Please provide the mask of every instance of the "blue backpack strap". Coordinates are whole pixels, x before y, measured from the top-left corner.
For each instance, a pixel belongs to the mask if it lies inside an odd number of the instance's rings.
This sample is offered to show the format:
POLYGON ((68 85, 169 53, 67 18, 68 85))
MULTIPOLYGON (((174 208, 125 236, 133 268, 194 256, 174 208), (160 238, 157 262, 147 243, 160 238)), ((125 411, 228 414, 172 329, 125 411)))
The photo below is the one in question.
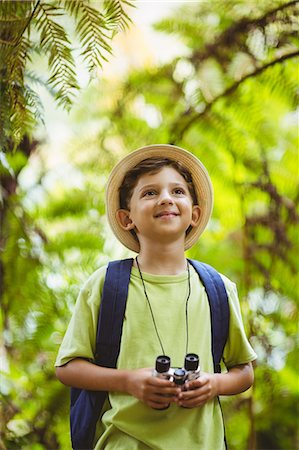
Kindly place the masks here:
POLYGON ((115 368, 120 349, 123 321, 128 293, 128 289, 133 261, 133 258, 110 262, 108 266, 102 295, 97 333, 95 360, 97 364, 106 367, 115 368))
MULTIPOLYGON (((133 259, 127 259, 110 262, 107 269, 100 306, 96 343, 95 356, 94 362, 99 365, 106 367, 115 368, 120 349, 123 322, 133 259)), ((94 391, 71 388, 71 399, 70 422, 72 446, 74 450, 89 449, 93 448, 93 443, 97 422, 99 418, 107 396, 107 391, 94 391)))
POLYGON ((208 298, 210 307, 211 321, 212 353, 215 373, 221 373, 220 363, 222 358, 225 345, 228 337, 229 327, 229 306, 227 292, 223 280, 217 271, 209 265, 195 260, 189 260, 190 264, 194 267, 205 288, 208 298))

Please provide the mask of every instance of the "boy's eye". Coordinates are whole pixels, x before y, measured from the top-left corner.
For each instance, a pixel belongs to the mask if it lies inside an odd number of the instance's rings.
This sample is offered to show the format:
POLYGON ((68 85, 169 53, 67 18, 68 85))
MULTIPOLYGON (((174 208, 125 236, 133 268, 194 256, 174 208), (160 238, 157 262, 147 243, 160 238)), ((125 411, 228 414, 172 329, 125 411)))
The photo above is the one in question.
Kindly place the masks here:
POLYGON ((185 194, 185 190, 181 188, 175 188, 174 191, 175 194, 178 195, 183 195, 185 194))
POLYGON ((152 190, 147 190, 149 191, 145 191, 143 194, 144 197, 148 196, 152 196, 156 194, 156 191, 152 190))

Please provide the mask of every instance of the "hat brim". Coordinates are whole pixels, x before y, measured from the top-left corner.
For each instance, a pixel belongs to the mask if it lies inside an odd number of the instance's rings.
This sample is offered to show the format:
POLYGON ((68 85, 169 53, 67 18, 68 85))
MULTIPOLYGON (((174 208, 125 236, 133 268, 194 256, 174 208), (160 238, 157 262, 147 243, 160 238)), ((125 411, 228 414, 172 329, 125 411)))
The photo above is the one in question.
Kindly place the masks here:
POLYGON ((185 238, 185 251, 195 244, 206 227, 210 218, 213 206, 213 187, 208 172, 200 160, 191 153, 177 146, 162 144, 156 144, 142 147, 126 155, 113 169, 107 182, 106 195, 106 211, 109 223, 113 232, 119 241, 127 248, 137 253, 140 251, 140 246, 131 233, 122 229, 117 220, 116 213, 120 209, 119 198, 119 188, 123 181, 125 174, 139 163, 147 158, 158 157, 170 158, 181 163, 191 174, 200 210, 200 218, 197 226, 192 228, 185 238))

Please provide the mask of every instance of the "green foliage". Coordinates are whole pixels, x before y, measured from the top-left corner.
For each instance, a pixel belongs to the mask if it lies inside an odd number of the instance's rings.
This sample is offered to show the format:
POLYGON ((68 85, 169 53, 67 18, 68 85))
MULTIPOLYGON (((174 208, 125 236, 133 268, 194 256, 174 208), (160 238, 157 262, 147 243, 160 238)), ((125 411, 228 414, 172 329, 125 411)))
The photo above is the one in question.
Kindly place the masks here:
MULTIPOLYGON (((156 26, 169 33, 177 33, 186 44, 188 51, 165 65, 130 72, 126 78, 117 83, 104 79, 87 88, 75 115, 76 125, 82 131, 63 149, 73 170, 50 186, 45 183, 50 169, 40 169, 34 187, 41 195, 36 199, 30 190, 18 185, 18 174, 25 174, 29 154, 37 159, 32 142, 22 141, 14 154, 7 154, 0 174, 6 207, 0 237, 5 243, 1 321, 3 329, 2 348, 4 362, 1 387, 2 403, 0 417, 3 424, 0 435, 7 448, 42 449, 69 449, 68 424, 68 392, 55 379, 53 372, 54 360, 81 285, 91 272, 111 259, 124 257, 128 254, 117 242, 107 226, 104 208, 105 184, 111 167, 125 153, 144 144, 155 142, 171 142, 189 149, 203 161, 212 177, 215 193, 215 204, 212 220, 198 244, 187 255, 210 263, 237 283, 247 332, 258 355, 255 387, 244 395, 223 399, 230 449, 235 450, 295 449, 298 445, 296 422, 298 398, 296 337, 298 318, 298 279, 297 275, 298 235, 298 128, 296 117, 298 98, 297 2, 265 1, 259 2, 200 2, 186 5, 181 13, 156 26)), ((58 9, 64 10, 79 22, 93 4, 71 1, 55 3, 55 14, 48 11, 49 20, 59 23, 58 9)), ((106 1, 106 28, 88 29, 78 28, 76 33, 102 33, 113 32, 114 14, 106 1)), ((16 17, 28 16, 28 4, 15 12, 16 17)), ((99 54, 85 61, 91 66, 99 54)), ((127 24, 126 16, 121 14, 123 27, 127 24)), ((109 51, 99 44, 101 52, 109 51)))
POLYGON ((74 56, 74 46, 71 42, 71 34, 65 27, 66 21, 75 26, 75 32, 79 39, 82 50, 82 54, 90 72, 102 67, 102 63, 112 51, 110 41, 119 30, 124 30, 131 21, 123 6, 132 6, 129 1, 111 0, 100 3, 100 10, 88 0, 72 1, 56 0, 14 1, 10 2, 2 0, 0 4, 0 21, 1 25, 0 42, 1 102, 0 110, 1 146, 2 151, 8 152, 15 149, 21 142, 25 134, 31 132, 34 126, 42 116, 42 109, 38 96, 30 85, 32 74, 28 73, 28 65, 37 53, 45 55, 48 62, 50 76, 47 82, 54 92, 57 103, 67 108, 71 106, 74 94, 78 90, 78 86, 74 56))
POLYGON ((36 29, 40 34, 40 40, 39 44, 42 51, 49 55, 48 60, 48 64, 51 71, 51 76, 48 81, 53 87, 57 89, 56 97, 59 103, 68 106, 72 103, 70 96, 74 89, 78 89, 75 71, 75 65, 70 46, 70 42, 65 29, 58 23, 53 18, 59 17, 62 13, 61 9, 54 5, 37 2, 34 22, 36 25, 36 29))

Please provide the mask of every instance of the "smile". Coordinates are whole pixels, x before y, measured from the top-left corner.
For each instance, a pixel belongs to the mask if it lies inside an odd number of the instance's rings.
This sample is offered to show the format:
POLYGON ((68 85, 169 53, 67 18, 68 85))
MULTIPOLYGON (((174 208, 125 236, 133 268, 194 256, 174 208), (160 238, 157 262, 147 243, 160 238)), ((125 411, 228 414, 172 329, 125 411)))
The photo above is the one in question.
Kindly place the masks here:
POLYGON ((174 217, 178 216, 178 213, 171 211, 163 211, 154 216, 157 218, 162 217, 174 217))

